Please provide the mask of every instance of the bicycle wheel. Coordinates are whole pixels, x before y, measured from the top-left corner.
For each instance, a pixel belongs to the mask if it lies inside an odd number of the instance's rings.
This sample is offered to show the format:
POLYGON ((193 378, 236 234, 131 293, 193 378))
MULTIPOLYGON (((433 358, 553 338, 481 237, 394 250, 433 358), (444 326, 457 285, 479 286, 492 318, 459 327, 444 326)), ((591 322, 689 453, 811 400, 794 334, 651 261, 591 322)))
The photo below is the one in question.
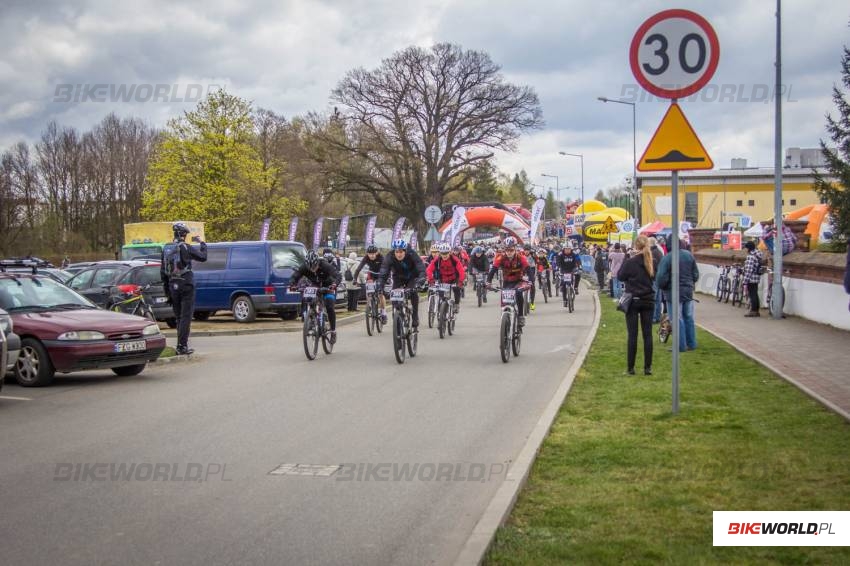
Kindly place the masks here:
POLYGON ((393 314, 393 343, 395 358, 399 364, 404 364, 406 353, 406 347, 404 339, 404 322, 402 313, 396 310, 393 314))
POLYGON ((499 345, 500 355, 503 363, 509 363, 511 352, 511 336, 512 332, 511 327, 511 315, 507 312, 503 312, 500 325, 499 345))
POLYGON ((437 315, 438 319, 437 321, 439 337, 443 339, 447 330, 448 308, 448 301, 440 301, 437 315))
MULTIPOLYGON (((770 286, 771 292, 770 296, 767 302, 770 314, 772 314, 774 309, 774 301, 775 297, 772 293, 772 285, 770 286)), ((780 295, 780 302, 783 314, 784 315, 785 294, 784 287, 782 287, 780 295)))
POLYGON ((741 289, 740 285, 736 282, 733 287, 732 300, 732 306, 740 306, 741 302, 741 289))
POLYGON ((407 336, 406 340, 408 353, 411 358, 415 357, 417 353, 418 341, 418 332, 415 331, 407 325, 407 336))
POLYGON ((483 288, 480 284, 476 284, 477 304, 478 308, 482 307, 483 303, 483 288))
POLYGON ((365 314, 365 320, 368 337, 373 335, 373 329, 377 329, 378 320, 375 316, 375 306, 373 301, 370 301, 367 307, 365 314))
POLYGON ((324 352, 328 355, 332 354, 333 349, 335 341, 331 341, 330 334, 329 323, 327 319, 328 318, 324 318, 322 327, 321 337, 322 345, 324 352))
POLYGON ((382 333, 384 325, 383 317, 381 312, 380 305, 378 298, 377 297, 373 299, 373 305, 374 325, 378 332, 378 333, 382 333))
POLYGON ((315 310, 309 309, 303 323, 303 342, 305 354, 309 360, 313 360, 316 358, 318 350, 319 334, 315 310))
POLYGON ((149 320, 153 322, 157 322, 155 316, 151 307, 145 304, 143 312, 140 314, 149 320))
POLYGON ((568 310, 570 313, 574 312, 574 302, 575 298, 574 291, 571 286, 567 291, 568 293, 568 310))
POLYGON ((436 309, 437 300, 436 294, 430 294, 428 301, 428 327, 433 329, 437 308, 436 309))
POLYGON ((541 286, 541 290, 544 298, 544 303, 548 303, 549 293, 549 291, 546 284, 542 282, 541 286))
POLYGON ((515 332, 512 337, 511 344, 512 350, 514 357, 519 356, 520 352, 522 334, 519 332, 515 332))

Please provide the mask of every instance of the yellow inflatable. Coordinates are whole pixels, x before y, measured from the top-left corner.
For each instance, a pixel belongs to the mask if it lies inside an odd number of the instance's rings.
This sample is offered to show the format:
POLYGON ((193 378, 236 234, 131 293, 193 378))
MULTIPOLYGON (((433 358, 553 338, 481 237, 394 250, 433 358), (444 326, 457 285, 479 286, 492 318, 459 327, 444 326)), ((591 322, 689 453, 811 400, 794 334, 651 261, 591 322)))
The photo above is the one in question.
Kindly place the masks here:
MULTIPOLYGON (((625 209, 618 207, 613 207, 609 208, 599 201, 587 201, 587 207, 588 211, 585 217, 581 232, 587 242, 606 242, 608 238, 608 233, 602 230, 609 217, 616 223, 624 221, 630 218, 629 214, 625 209)), ((581 214, 581 206, 576 210, 581 214)))
POLYGON ((607 208, 607 205, 599 201, 595 200, 589 200, 584 203, 576 208, 575 214, 590 214, 604 210, 607 208))

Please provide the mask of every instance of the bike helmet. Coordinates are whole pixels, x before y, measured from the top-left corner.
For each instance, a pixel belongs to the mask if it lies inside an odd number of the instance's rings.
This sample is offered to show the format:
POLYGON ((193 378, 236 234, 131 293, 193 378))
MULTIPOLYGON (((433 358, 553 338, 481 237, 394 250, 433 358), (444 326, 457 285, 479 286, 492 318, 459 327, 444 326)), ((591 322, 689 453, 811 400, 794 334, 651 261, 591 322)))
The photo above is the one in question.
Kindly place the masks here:
POLYGON ((391 246, 393 250, 406 250, 407 248, 407 242, 401 239, 398 239, 393 241, 391 246))
POLYGON ((305 259, 307 267, 312 270, 318 267, 320 258, 316 252, 311 250, 307 252, 305 259))
POLYGON ((517 240, 513 237, 507 237, 504 242, 505 249, 506 248, 516 248, 517 244, 517 240))
POLYGON ((491 259, 495 257, 496 253, 495 250, 491 249, 490 249, 486 251, 486 256, 491 259))
POLYGON ((439 250, 439 244, 436 242, 435 242, 431 244, 430 248, 430 252, 433 253, 438 252, 439 250))
POLYGON ((484 249, 480 246, 476 246, 472 251, 473 255, 479 255, 483 253, 484 251, 484 249))
POLYGON ((191 231, 189 227, 183 222, 175 222, 172 226, 172 228, 175 239, 183 240, 191 231))
POLYGON ((545 256, 547 253, 545 249, 541 248, 540 247, 537 251, 537 255, 540 256, 545 256))
POLYGON ((376 253, 378 252, 378 248, 374 245, 369 245, 366 249, 366 253, 369 254, 376 253))
POLYGON ((437 251, 441 254, 447 254, 451 252, 451 247, 448 242, 440 242, 437 247, 437 251))

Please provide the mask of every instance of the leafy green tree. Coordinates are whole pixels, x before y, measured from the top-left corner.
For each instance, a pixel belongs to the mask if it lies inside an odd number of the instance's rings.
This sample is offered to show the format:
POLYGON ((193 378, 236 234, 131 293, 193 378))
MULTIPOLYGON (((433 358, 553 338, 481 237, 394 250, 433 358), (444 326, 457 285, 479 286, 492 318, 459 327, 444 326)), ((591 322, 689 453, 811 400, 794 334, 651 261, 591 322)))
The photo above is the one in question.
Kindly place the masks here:
POLYGON ((186 112, 183 117, 171 120, 150 162, 148 172, 148 187, 143 196, 143 217, 149 220, 169 220, 184 219, 206 221, 206 231, 210 240, 228 240, 257 237, 263 218, 272 217, 275 230, 282 230, 292 215, 305 209, 302 200, 285 195, 278 180, 279 164, 263 162, 255 146, 255 134, 251 105, 246 101, 222 90, 209 94, 194 111, 186 112))
MULTIPOLYGON (((850 104, 844 94, 837 86, 833 86, 833 100, 838 109, 839 116, 836 120, 830 115, 826 116, 827 123, 826 127, 836 148, 830 149, 822 139, 821 147, 827 163, 827 169, 837 180, 836 182, 828 181, 816 171, 814 189, 823 203, 827 204, 830 208, 835 239, 841 244, 850 240, 850 104)), ((843 51, 842 64, 842 83, 846 89, 850 89, 850 50, 846 46, 843 51)))

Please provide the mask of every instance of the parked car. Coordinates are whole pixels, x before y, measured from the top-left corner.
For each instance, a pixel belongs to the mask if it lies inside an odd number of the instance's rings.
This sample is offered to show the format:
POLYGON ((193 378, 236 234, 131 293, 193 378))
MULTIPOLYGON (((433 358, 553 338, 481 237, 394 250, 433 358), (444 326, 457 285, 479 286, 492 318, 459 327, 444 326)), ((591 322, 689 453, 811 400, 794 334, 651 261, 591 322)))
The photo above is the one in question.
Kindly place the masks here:
POLYGON ((8 259, 0 260, 0 272, 27 273, 37 273, 47 275, 53 279, 63 284, 74 275, 64 270, 57 268, 48 262, 28 260, 26 259, 14 258, 8 259))
POLYGON ((155 319, 164 321, 171 327, 176 326, 174 314, 165 294, 160 275, 160 262, 131 260, 127 261, 103 261, 94 263, 84 268, 66 282, 69 287, 90 300, 98 306, 105 308, 114 302, 134 292, 141 291, 146 303, 152 308, 155 319))
MULTIPOLYGON (((302 243, 289 241, 244 241, 240 242, 220 242, 207 244, 207 262, 193 262, 196 296, 194 318, 204 320, 219 310, 230 310, 237 322, 252 322, 258 312, 275 312, 285 319, 293 319, 297 316, 301 299, 299 293, 290 293, 288 289, 292 273, 303 264, 306 250, 302 243)), ((337 303, 346 304, 346 291, 343 285, 337 293, 337 303)))
POLYGON ((0 307, 0 327, 5 337, 7 353, 6 364, 0 363, 0 387, 2 387, 3 379, 6 373, 12 371, 20 353, 21 345, 20 337, 14 331, 14 324, 9 314, 0 307))
POLYGON ((100 309, 83 296, 43 275, 0 273, 0 307, 7 311, 11 317, 15 332, 21 337, 21 351, 14 368, 14 376, 21 386, 43 386, 51 383, 56 372, 65 373, 93 369, 111 369, 116 375, 127 376, 136 375, 143 371, 147 363, 158 358, 167 343, 157 324, 145 318, 100 309))

